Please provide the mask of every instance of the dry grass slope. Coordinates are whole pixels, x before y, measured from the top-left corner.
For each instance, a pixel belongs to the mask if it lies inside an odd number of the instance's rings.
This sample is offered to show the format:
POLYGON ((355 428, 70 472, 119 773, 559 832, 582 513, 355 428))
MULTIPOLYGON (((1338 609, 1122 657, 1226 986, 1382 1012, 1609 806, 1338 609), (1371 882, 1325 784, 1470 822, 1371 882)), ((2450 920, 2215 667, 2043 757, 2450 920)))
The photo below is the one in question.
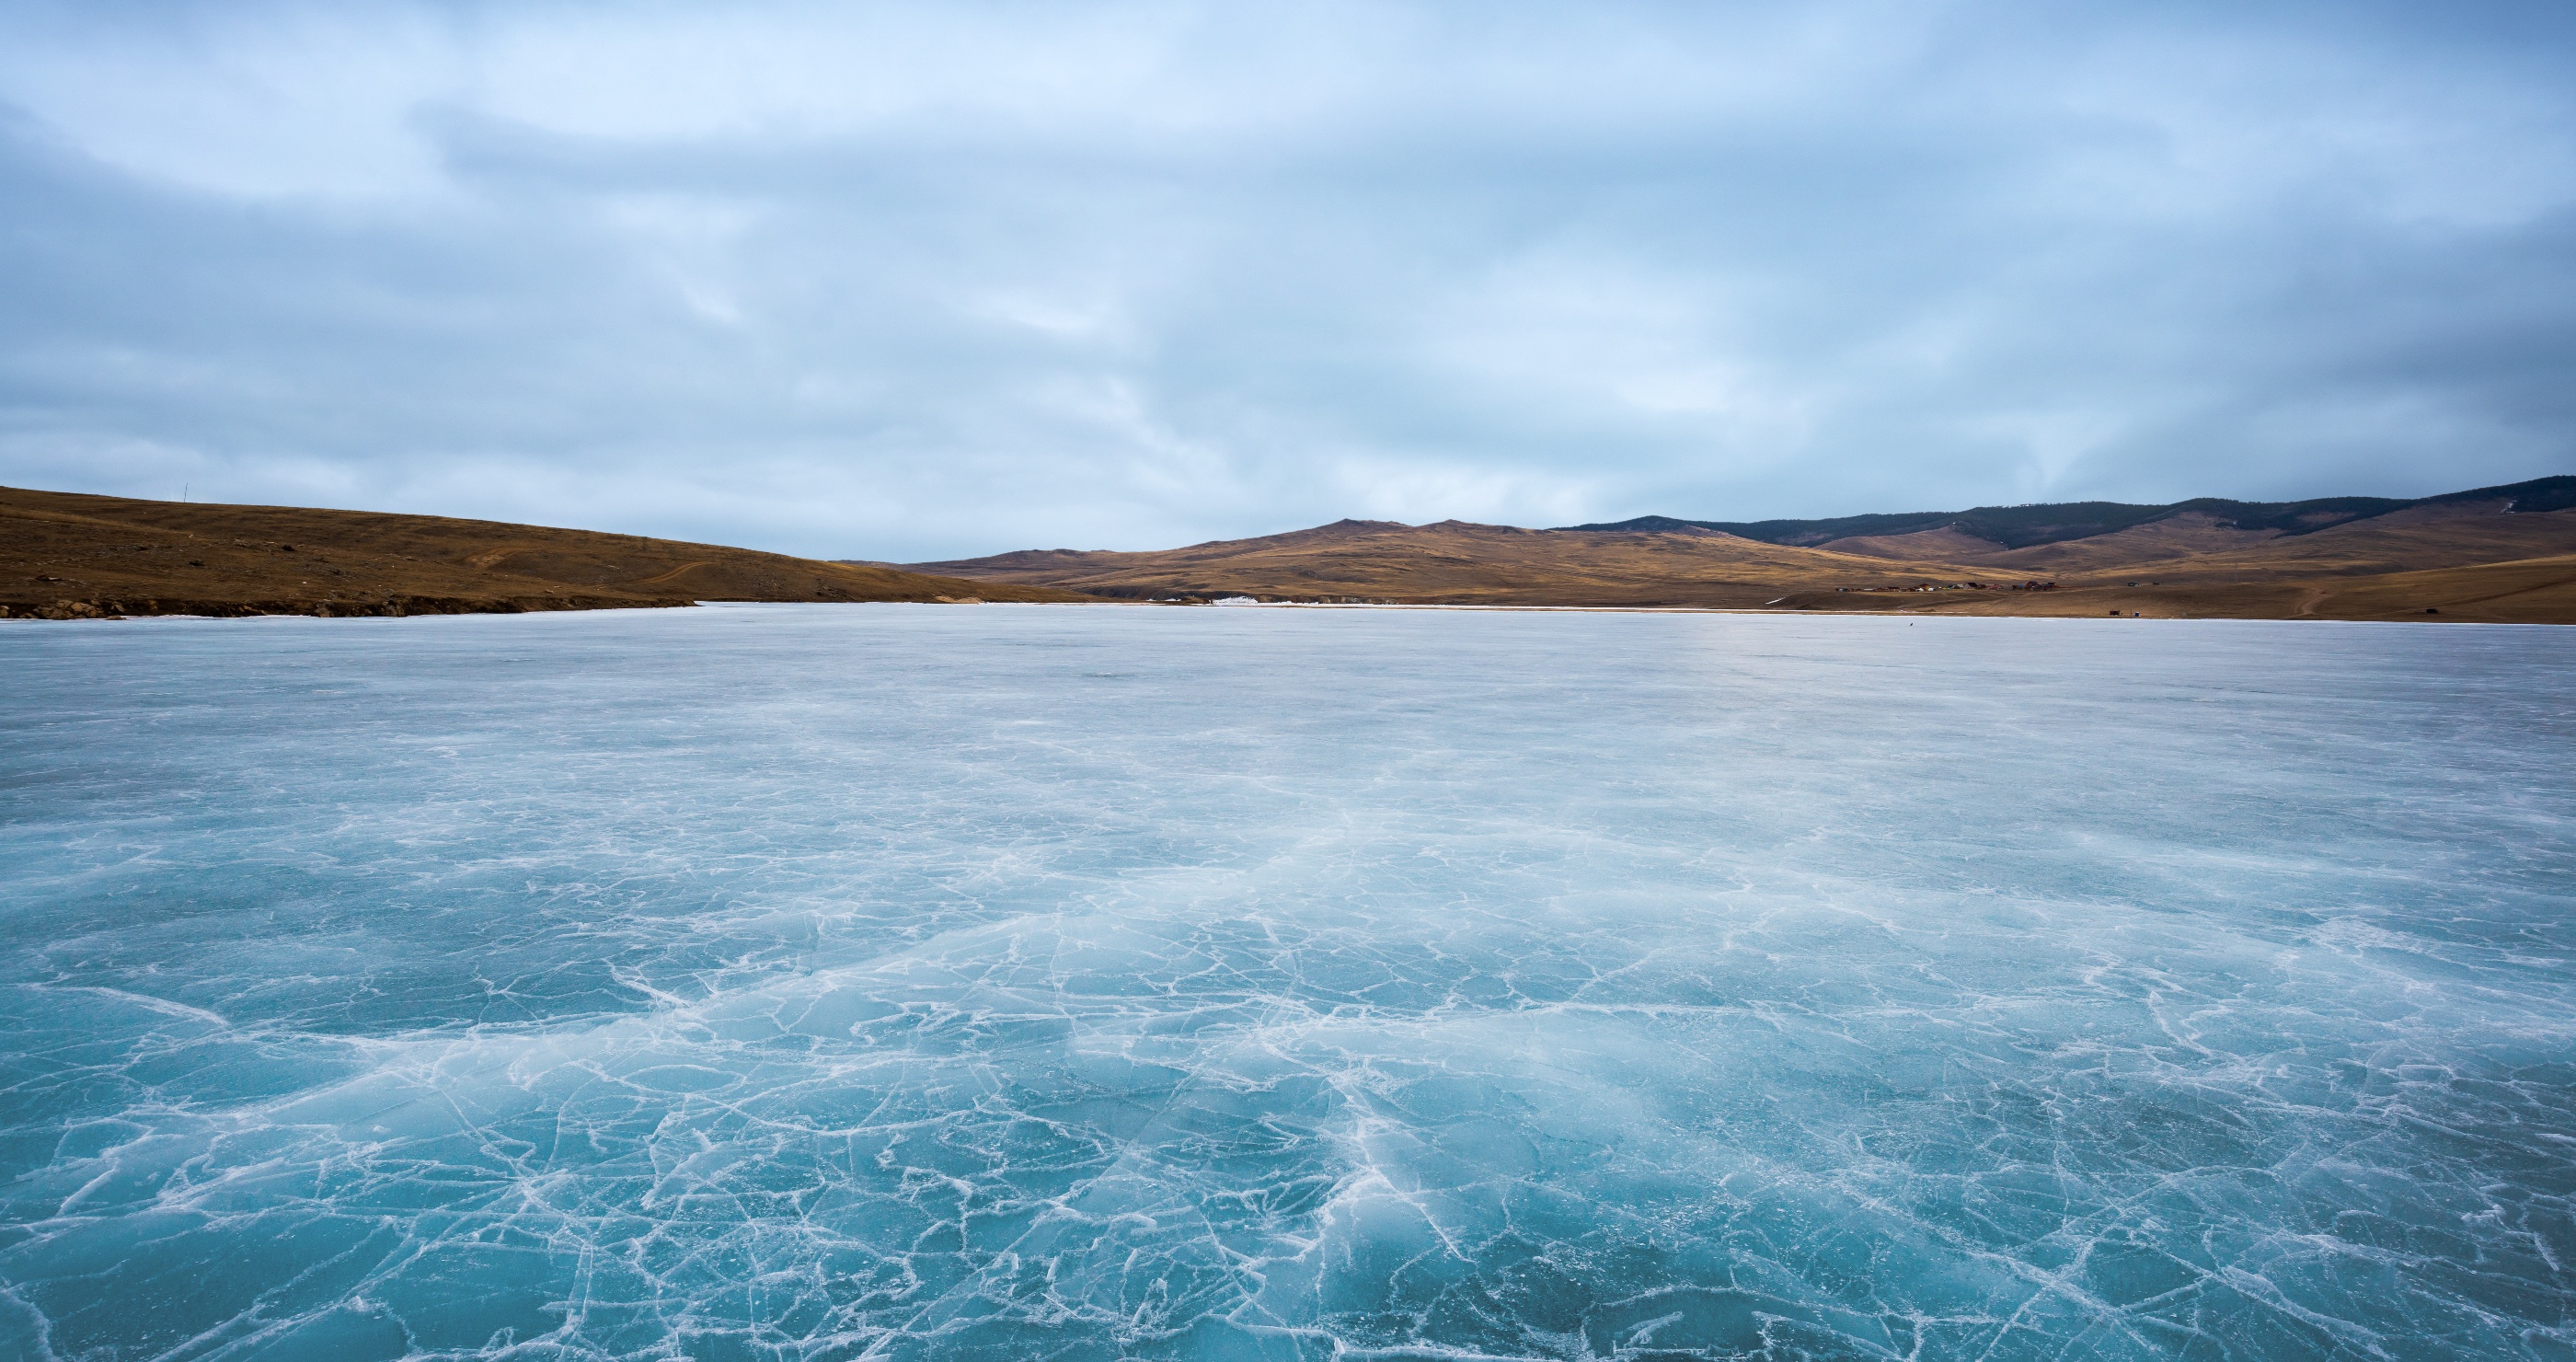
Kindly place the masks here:
POLYGON ((1605 531, 1533 530, 1450 521, 1422 526, 1351 520, 1288 534, 1147 553, 1033 551, 908 568, 810 560, 711 545, 501 523, 313 509, 198 505, 0 489, 0 616, 76 617, 150 613, 375 615, 687 605, 691 601, 1201 600, 1238 595, 1267 600, 1613 607, 1689 607, 2014 615, 2463 620, 2576 624, 2576 509, 2516 513, 2503 500, 2428 504, 2303 535, 2245 531, 2177 518, 2089 537, 2009 550, 1949 530, 1790 547, 1697 528, 1605 531), (2037 579, 2058 583, 2052 591, 2018 591, 1992 588, 2037 579))
POLYGON ((2513 513, 2502 500, 2427 505, 2302 535, 2221 529, 2182 518, 2086 538, 2012 550, 1947 531, 1805 547, 1770 544, 1701 529, 1638 531, 1529 530, 1449 521, 1420 527, 1351 520, 1291 534, 1142 553, 1035 551, 912 566, 964 578, 1048 585, 1119 598, 1203 600, 1238 595, 1264 600, 1614 607, 1668 606, 2076 616, 2392 619, 2396 618, 2576 624, 2576 510, 2513 513), (2053 591, 2019 591, 1992 588, 2036 580, 2056 582, 2053 591))
POLYGON ((436 517, 295 508, 186 504, 0 488, 0 616, 67 618, 145 614, 378 615, 681 606, 703 599, 819 602, 984 600, 1071 601, 1085 598, 1046 586, 943 578, 885 567, 826 562, 727 547, 582 531, 436 517))

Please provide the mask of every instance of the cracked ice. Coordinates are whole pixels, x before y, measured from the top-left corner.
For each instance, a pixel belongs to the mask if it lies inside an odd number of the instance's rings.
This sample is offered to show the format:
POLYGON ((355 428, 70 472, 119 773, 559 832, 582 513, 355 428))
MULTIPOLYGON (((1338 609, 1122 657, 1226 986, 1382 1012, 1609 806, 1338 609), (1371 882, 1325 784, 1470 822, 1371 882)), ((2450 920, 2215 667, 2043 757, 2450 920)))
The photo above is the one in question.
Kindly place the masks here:
POLYGON ((35 1359, 2010 1358, 2566 1356, 2576 1301, 2576 638, 2556 629, 1420 612, 821 606, 482 618, 14 625, 0 636, 0 1355, 35 1359))

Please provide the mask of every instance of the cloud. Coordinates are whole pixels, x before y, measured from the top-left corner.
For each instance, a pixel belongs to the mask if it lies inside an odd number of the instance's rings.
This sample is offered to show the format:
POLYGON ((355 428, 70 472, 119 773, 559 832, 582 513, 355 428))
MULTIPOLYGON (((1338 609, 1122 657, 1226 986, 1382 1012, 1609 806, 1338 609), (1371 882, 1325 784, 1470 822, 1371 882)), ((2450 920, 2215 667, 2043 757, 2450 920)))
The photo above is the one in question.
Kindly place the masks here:
POLYGON ((2038 499, 2423 493, 2576 468, 2576 33, 2543 7, 2082 7, 2019 5, 1224 6, 1174 3, 687 7, 253 4, 0 9, 0 481, 75 489, 476 514, 898 560, 1033 546, 1148 547, 1361 516, 1554 523, 1646 513, 1751 518, 2038 499))

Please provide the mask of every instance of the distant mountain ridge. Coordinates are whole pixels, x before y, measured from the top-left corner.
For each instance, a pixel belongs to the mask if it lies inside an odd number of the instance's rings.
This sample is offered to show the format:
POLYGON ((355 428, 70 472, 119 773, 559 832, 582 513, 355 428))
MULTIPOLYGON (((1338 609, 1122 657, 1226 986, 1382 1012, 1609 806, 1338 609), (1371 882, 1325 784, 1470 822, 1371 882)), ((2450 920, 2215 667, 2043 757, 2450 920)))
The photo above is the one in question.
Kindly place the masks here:
POLYGON ((1904 613, 2362 619, 2576 623, 2576 476, 2558 476, 2415 499, 2343 497, 2259 504, 2207 497, 2155 507, 2098 502, 1744 523, 1659 517, 1547 530, 1446 521, 1425 525, 1349 520, 1273 535, 1147 552, 1036 550, 909 566, 915 572, 1054 588, 1114 599, 1201 602, 1248 597, 1263 602, 1900 611, 1904 613))
POLYGON ((2199 515, 2225 528, 2299 535, 2421 506, 2506 499, 2512 512, 2546 512, 2576 507, 2576 476, 2561 475, 2422 498, 2337 497, 2269 503, 2203 497, 2159 506, 2095 501, 1975 507, 1964 511, 1866 514, 1833 518, 1721 522, 1648 515, 1617 522, 1556 527, 1569 532, 1683 532, 1703 529, 1772 544, 1808 547, 1844 540, 1947 530, 2012 549, 2087 538, 2186 515, 2199 515))

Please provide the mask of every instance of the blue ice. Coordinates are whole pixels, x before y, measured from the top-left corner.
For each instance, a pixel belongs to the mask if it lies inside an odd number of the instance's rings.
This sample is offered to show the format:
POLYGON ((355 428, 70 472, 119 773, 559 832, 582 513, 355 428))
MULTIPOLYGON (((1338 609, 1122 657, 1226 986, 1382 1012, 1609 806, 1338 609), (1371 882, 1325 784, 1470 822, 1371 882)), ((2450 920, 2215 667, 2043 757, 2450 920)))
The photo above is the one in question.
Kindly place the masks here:
POLYGON ((2576 631, 2506 627, 1073 607, 818 606, 473 618, 0 625, 0 1357, 38 1359, 796 1359, 2565 1358, 2576 1347, 2576 631))

